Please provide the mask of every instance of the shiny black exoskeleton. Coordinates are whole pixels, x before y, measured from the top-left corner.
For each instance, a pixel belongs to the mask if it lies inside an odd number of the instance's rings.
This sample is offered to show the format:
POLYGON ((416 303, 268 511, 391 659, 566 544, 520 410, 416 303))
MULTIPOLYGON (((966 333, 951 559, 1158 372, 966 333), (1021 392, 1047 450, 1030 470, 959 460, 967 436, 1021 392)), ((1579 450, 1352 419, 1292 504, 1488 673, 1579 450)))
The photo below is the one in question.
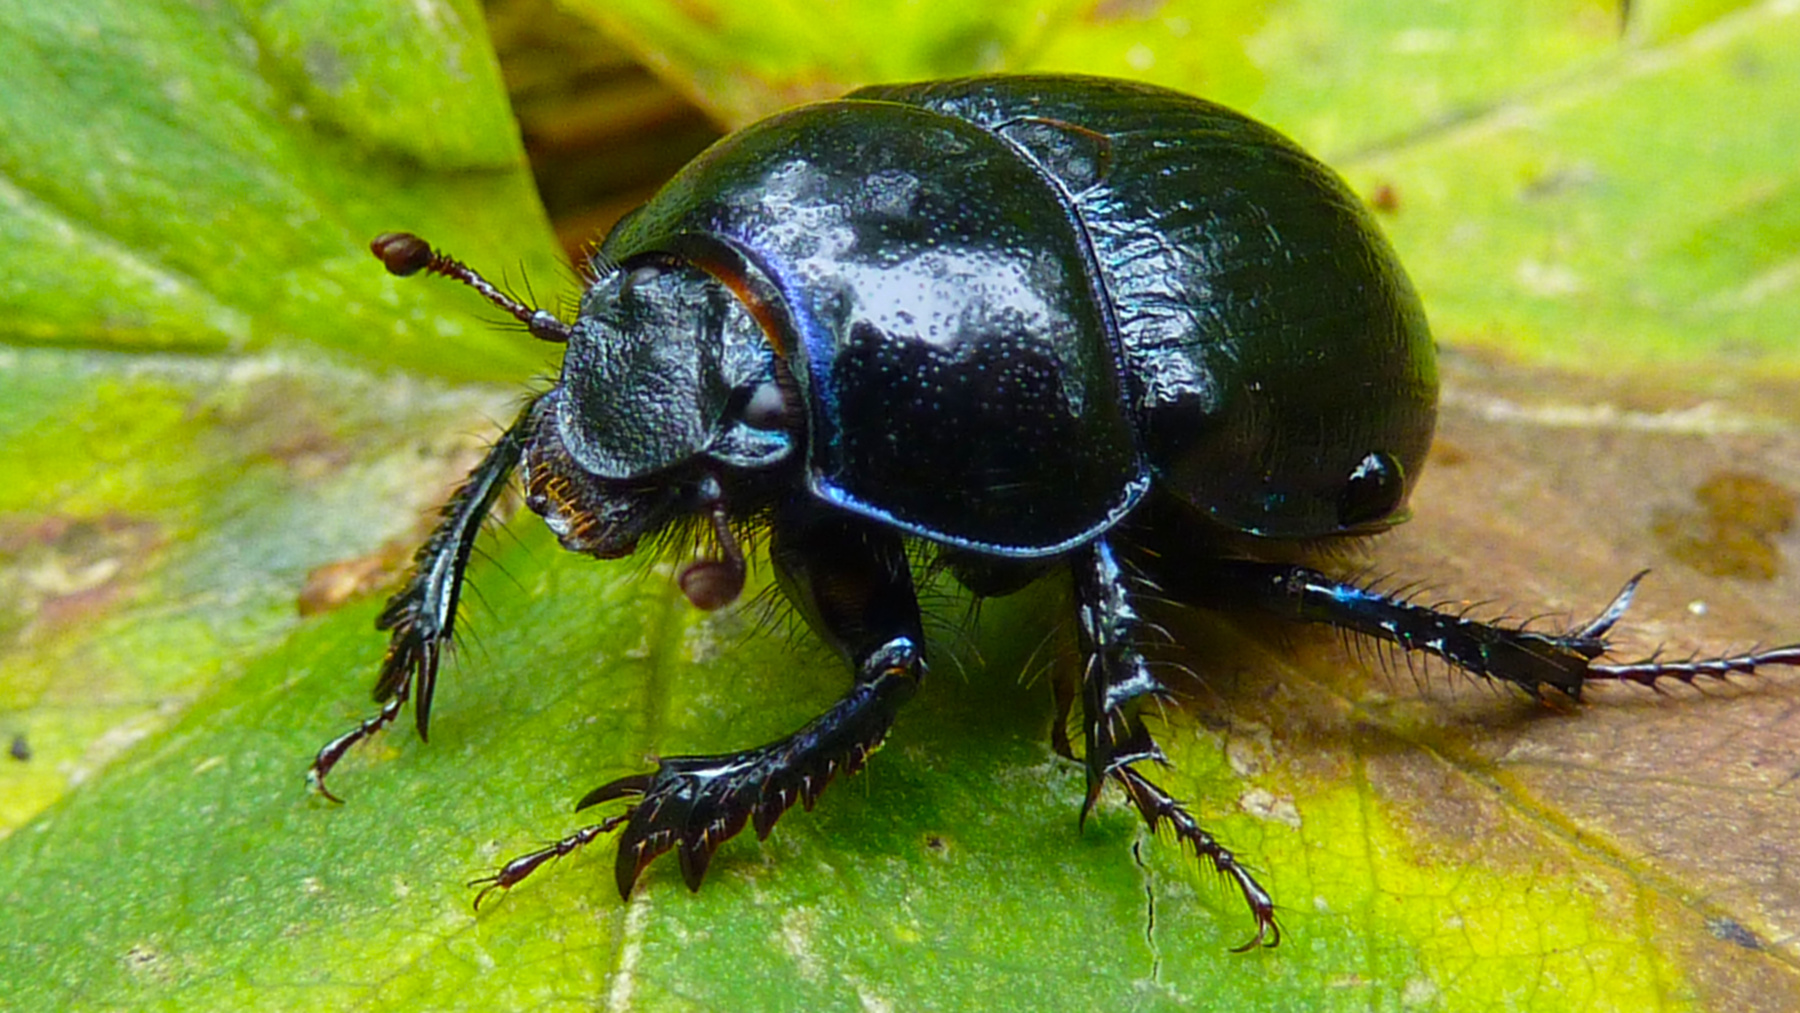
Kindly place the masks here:
MULTIPOLYGON (((581 807, 626 798, 626 810, 499 869, 483 891, 512 886, 544 863, 621 827, 616 874, 623 895, 656 856, 675 848, 686 883, 697 889, 716 847, 752 822, 761 837, 796 800, 809 806, 834 775, 859 768, 925 674, 925 648, 906 544, 923 541, 977 595, 1004 595, 1059 567, 1072 572, 1084 665, 1062 708, 1080 699, 1089 810, 1107 781, 1117 783, 1152 827, 1164 823, 1240 887, 1257 925, 1246 947, 1278 941, 1272 898, 1141 766, 1164 761, 1140 713, 1167 692, 1144 662, 1139 600, 1144 594, 1331 625, 1437 655, 1477 675, 1577 697, 1588 679, 1687 679, 1800 660, 1800 648, 1681 663, 1600 664, 1608 631, 1628 605, 1635 579, 1597 620, 1560 636, 1482 623, 1419 607, 1288 562, 1304 546, 1397 524, 1432 437, 1437 393, 1432 341, 1411 284, 1355 195, 1329 170, 1271 129, 1218 106, 1155 87, 1087 77, 997 77, 872 88, 775 116, 716 143, 605 239, 574 323, 518 304, 414 237, 390 233, 373 246, 395 274, 433 271, 471 283, 543 339, 568 343, 560 381, 532 399, 461 488, 379 621, 393 635, 375 692, 383 710, 321 750, 310 773, 316 786, 352 744, 392 722, 411 698, 421 738, 474 536, 512 470, 522 466, 528 502, 570 550, 613 559, 674 524, 693 524, 717 551, 682 571, 682 590, 703 609, 734 601, 744 582, 741 529, 766 525, 779 589, 855 672, 849 693, 807 726, 777 742, 720 755, 676 757, 590 792, 581 807)), ((1059 720, 1053 740, 1064 756, 1075 752, 1059 720)))

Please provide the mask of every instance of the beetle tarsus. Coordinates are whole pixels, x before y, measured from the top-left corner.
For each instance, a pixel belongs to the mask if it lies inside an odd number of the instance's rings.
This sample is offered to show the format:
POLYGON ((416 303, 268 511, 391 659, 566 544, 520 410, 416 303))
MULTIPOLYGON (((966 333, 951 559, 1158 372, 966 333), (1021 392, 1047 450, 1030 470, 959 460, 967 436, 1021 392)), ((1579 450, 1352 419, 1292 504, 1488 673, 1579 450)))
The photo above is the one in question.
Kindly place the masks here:
POLYGON ((1130 766, 1119 766, 1112 771, 1112 776, 1122 787, 1153 833, 1165 823, 1171 827, 1179 839, 1191 846, 1199 858, 1209 861, 1217 872, 1229 878, 1238 886, 1256 923, 1255 935, 1242 945, 1233 948, 1233 952, 1244 952, 1259 947, 1274 947, 1280 943, 1281 931, 1275 919, 1273 898, 1236 859, 1232 852, 1220 845, 1175 798, 1130 766))
POLYGON ((1590 666, 1588 674, 1589 679, 1628 682, 1654 687, 1660 680, 1671 679, 1691 683, 1700 678, 1723 678, 1732 674, 1750 674, 1765 666, 1800 666, 1800 644, 1761 651, 1755 651, 1733 656, 1712 658, 1697 658, 1684 661, 1665 661, 1650 659, 1618 664, 1596 663, 1590 666))
POLYGON ((517 857, 509 861, 492 875, 470 881, 467 885, 472 888, 481 887, 471 904, 478 912, 483 901, 496 890, 507 891, 551 860, 567 856, 598 838, 617 829, 629 817, 629 813, 612 816, 601 822, 587 826, 544 848, 517 857))
POLYGON ((414 716, 421 740, 427 739, 430 702, 434 693, 443 637, 448 634, 423 633, 415 598, 409 594, 419 586, 417 577, 407 589, 391 598, 376 627, 394 631, 377 680, 375 698, 384 704, 379 712, 321 747, 307 774, 308 785, 329 800, 340 803, 344 800, 327 789, 324 779, 353 746, 392 725, 412 695, 415 682, 420 688, 414 716))
MULTIPOLYGON (((1606 637, 1628 608, 1639 584, 1649 571, 1640 571, 1632 577, 1596 619, 1564 636, 1546 638, 1552 643, 1585 658, 1584 681, 1608 681, 1629 682, 1653 688, 1664 680, 1674 680, 1690 684, 1701 678, 1722 678, 1734 674, 1751 674, 1764 666, 1800 666, 1800 645, 1792 645, 1728 656, 1667 661, 1655 657, 1628 662, 1611 663, 1598 660, 1611 646, 1606 637)), ((1519 636, 1537 636, 1523 631, 1514 630, 1519 636)))
POLYGON ((341 804, 344 800, 330 791, 325 782, 327 775, 355 744, 377 733, 395 720, 406 701, 407 695, 404 690, 389 699, 376 715, 360 722, 358 726, 330 741, 319 750, 307 774, 307 783, 309 787, 330 801, 341 804))

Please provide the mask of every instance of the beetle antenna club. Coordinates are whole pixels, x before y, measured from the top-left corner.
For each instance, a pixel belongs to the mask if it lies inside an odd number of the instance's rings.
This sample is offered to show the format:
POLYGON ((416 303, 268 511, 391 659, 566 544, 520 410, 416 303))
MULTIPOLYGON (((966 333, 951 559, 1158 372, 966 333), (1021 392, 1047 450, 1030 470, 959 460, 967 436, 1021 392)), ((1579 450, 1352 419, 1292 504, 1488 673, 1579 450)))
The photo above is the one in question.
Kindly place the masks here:
POLYGON ((568 550, 612 560, 690 530, 710 531, 712 551, 679 571, 679 590, 699 609, 718 609, 741 597, 747 568, 739 532, 766 529, 776 590, 847 665, 850 685, 833 705, 785 738, 725 753, 672 756, 591 790, 577 804, 618 810, 475 881, 477 904, 605 835, 617 833, 614 885, 626 897, 656 858, 673 850, 684 883, 698 890, 719 845, 750 827, 763 838, 795 803, 809 809, 836 777, 856 772, 880 746, 929 669, 914 570, 921 549, 979 598, 1007 595, 1053 573, 1072 576, 1077 636, 1086 663, 1055 687, 1052 748, 1085 768, 1084 820, 1108 785, 1237 887, 1255 925, 1245 949, 1279 942, 1274 895, 1149 772, 1168 764, 1144 717, 1170 698, 1144 654, 1163 635, 1140 611, 1155 601, 1320 623, 1535 693, 1579 697, 1588 681, 1690 680, 1800 663, 1800 644, 1723 658, 1603 661, 1641 573, 1593 620, 1558 635, 1469 617, 1296 563, 1400 523, 1432 438, 1438 398, 1433 342, 1416 292, 1364 205, 1334 173, 1270 128, 1216 105, 1149 85, 1078 76, 992 76, 869 88, 758 123, 720 142, 608 235, 593 255, 575 322, 523 305, 411 234, 387 233, 371 246, 393 274, 436 273, 468 284, 543 339, 566 344, 558 382, 531 399, 454 495, 377 624, 391 636, 374 689, 381 711, 322 747, 308 774, 317 790, 353 745, 393 724, 409 701, 422 739, 473 543, 499 493, 520 470, 528 504, 568 550))
POLYGON ((501 291, 472 269, 452 258, 438 252, 418 236, 402 232, 389 232, 376 237, 370 244, 371 251, 394 276, 407 277, 422 271, 441 275, 464 283, 523 324, 535 338, 556 343, 567 343, 572 327, 548 311, 529 307, 501 291))

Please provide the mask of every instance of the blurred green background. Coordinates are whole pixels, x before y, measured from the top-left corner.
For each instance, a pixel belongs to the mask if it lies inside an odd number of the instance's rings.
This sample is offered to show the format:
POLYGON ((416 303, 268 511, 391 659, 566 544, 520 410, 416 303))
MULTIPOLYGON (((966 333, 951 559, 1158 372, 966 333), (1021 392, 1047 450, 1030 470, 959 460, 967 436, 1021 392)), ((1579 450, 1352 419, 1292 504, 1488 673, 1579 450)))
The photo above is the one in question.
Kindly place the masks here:
POLYGON ((935 677, 868 770, 782 822, 769 841, 728 844, 697 897, 660 863, 622 905, 602 842, 474 916, 463 882, 577 825, 571 800, 655 754, 749 746, 795 728, 843 687, 839 662, 753 607, 700 617, 670 587, 673 562, 599 564, 567 555, 529 515, 486 542, 428 745, 395 733, 361 748, 334 777, 343 808, 307 795, 300 779, 316 746, 362 717, 383 641, 371 622, 443 497, 554 359, 452 284, 388 278, 364 251, 375 232, 406 228, 553 307, 573 298, 570 257, 716 136, 778 108, 876 81, 1025 68, 1125 75, 1205 95, 1269 121, 1335 165, 1378 212, 1425 298, 1444 352, 1444 422, 1409 524, 1340 564, 1394 586, 1422 580, 1433 597, 1554 623, 1592 612, 1639 566, 1657 567, 1632 614, 1634 650, 1682 653, 1800 637, 1794 490, 1800 489, 1800 9, 1790 2, 1099 1, 1033 4, 807 3, 300 0, 283 4, 0 0, 0 591, 0 1009, 1070 1009, 1800 1009, 1800 893, 1790 872, 1800 685, 1780 674, 1693 693, 1596 692, 1592 706, 1556 712, 1357 643, 1176 613, 1173 661, 1195 670, 1159 732, 1178 768, 1166 780, 1277 895, 1287 939, 1279 950, 1231 955, 1250 927, 1237 897, 1111 798, 1079 834, 1080 770, 1049 753, 1049 667, 1073 663, 1063 590, 1051 584, 982 608, 934 584, 935 677))

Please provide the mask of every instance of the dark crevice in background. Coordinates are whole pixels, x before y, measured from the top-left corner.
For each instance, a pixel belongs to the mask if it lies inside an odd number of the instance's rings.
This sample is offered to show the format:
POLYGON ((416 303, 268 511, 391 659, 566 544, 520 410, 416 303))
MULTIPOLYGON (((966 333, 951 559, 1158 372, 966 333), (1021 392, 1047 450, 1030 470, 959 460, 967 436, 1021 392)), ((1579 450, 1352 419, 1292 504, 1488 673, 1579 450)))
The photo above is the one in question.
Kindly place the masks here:
POLYGON ((666 179, 721 135, 722 131, 684 97, 652 75, 595 26, 558 8, 551 0, 489 0, 485 5, 489 26, 540 194, 562 245, 574 262, 588 243, 598 241, 622 215, 644 202, 666 179))

